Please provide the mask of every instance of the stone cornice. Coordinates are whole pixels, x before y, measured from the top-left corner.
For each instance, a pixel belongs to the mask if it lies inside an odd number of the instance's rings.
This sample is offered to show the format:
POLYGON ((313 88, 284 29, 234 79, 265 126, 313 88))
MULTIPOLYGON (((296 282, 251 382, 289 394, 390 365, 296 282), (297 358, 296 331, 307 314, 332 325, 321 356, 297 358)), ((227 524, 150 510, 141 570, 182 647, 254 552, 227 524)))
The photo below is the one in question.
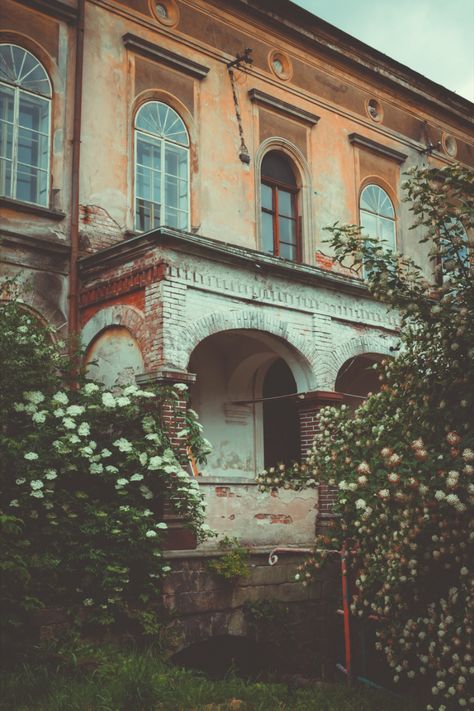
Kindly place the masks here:
POLYGON ((66 22, 69 24, 74 24, 77 20, 78 15, 77 4, 64 2, 60 0, 17 0, 17 2, 44 13, 55 18, 66 22))
POLYGON ((237 265, 261 274, 271 274, 288 280, 322 287, 371 298, 365 284, 359 280, 327 272, 315 266, 299 264, 268 255, 252 249, 237 246, 224 242, 164 227, 150 232, 138 235, 84 258, 79 261, 80 274, 83 279, 97 276, 102 269, 113 267, 143 256, 159 246, 171 247, 180 252, 203 257, 208 260, 231 265, 237 265))
POLYGON ((173 52, 131 33, 126 33, 122 38, 125 46, 136 53, 151 59, 200 80, 204 79, 207 75, 209 71, 209 67, 198 63, 188 59, 179 54, 173 52))
POLYGON ((284 0, 270 5, 266 0, 228 0, 233 9, 252 15, 267 27, 294 37, 297 42, 312 45, 316 50, 341 63, 380 81, 391 87, 415 97, 419 100, 457 117, 472 128, 473 124, 473 103, 395 60, 291 2, 284 0))
POLYGON ((250 89, 248 94, 251 101, 269 109, 275 110, 291 118, 310 125, 311 126, 316 125, 320 118, 319 116, 299 108, 256 89, 250 89))
POLYGON ((27 235, 7 230, 0 229, 0 241, 3 246, 21 247, 29 251, 47 253, 51 255, 67 258, 70 252, 70 247, 69 243, 57 241, 44 236, 34 235, 27 235))
POLYGON ((349 134, 348 138, 351 144, 358 146, 356 147, 364 148, 383 156, 394 160, 401 165, 407 159, 407 155, 401 152, 386 146, 362 135, 354 132, 354 133, 349 134))

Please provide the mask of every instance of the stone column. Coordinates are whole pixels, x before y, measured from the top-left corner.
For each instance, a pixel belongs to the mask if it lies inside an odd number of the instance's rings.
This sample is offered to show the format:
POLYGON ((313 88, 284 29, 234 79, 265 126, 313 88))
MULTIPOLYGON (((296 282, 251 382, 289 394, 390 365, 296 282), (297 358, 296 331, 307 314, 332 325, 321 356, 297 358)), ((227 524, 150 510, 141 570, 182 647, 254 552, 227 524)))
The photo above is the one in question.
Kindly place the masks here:
MULTIPOLYGON (((329 391, 314 391, 305 394, 305 398, 298 401, 298 407, 300 427, 300 451, 302 460, 308 455, 312 447, 313 441, 320 428, 319 421, 320 410, 327 406, 340 406, 344 400, 344 396, 340 393, 329 391)), ((321 482, 318 491, 318 513, 316 527, 316 533, 327 533, 335 524, 336 517, 332 510, 336 499, 337 488, 321 482)))
MULTIPOLYGON (((176 397, 171 397, 163 402, 161 408, 161 418, 163 429, 167 435, 174 453, 183 467, 187 467, 188 461, 188 455, 185 441, 177 435, 186 427, 187 399, 181 390, 175 389, 176 397)), ((184 517, 174 511, 169 502, 164 502, 163 511, 163 518, 168 526, 167 535, 163 543, 164 550, 182 550, 195 549, 197 545, 196 537, 190 529, 186 527, 184 517)), ((158 370, 137 376, 137 384, 145 387, 154 385, 159 386, 172 386, 179 383, 190 385, 195 381, 196 375, 181 370, 161 368, 158 370)))

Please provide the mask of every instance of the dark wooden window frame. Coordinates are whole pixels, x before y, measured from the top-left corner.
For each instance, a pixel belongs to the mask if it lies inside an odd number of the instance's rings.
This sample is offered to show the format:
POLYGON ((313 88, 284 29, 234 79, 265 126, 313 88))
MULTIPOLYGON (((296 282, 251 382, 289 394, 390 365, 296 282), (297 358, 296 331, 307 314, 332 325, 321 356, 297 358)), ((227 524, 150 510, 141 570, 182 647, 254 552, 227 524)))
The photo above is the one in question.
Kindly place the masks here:
POLYGON ((270 214, 272 216, 273 238, 273 256, 280 257, 280 238, 279 217, 293 220, 295 226, 296 248, 296 259, 291 261, 298 263, 302 263, 301 234, 301 219, 298 208, 298 198, 299 188, 295 186, 276 180, 266 177, 261 177, 261 185, 265 185, 271 189, 272 193, 272 209, 265 208, 261 206, 262 213, 270 214), (278 198, 279 190, 283 190, 292 196, 291 201, 293 213, 293 218, 286 215, 280 215, 278 207, 278 198))

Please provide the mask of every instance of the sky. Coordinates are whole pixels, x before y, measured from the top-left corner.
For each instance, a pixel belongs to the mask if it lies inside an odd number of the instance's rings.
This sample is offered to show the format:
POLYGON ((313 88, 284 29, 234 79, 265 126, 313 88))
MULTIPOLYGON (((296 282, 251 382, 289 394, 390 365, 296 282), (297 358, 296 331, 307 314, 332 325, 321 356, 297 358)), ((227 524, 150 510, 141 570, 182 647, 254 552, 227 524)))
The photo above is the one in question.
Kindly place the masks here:
POLYGON ((297 4, 344 31, 441 85, 474 102, 474 0, 292 0, 297 4))

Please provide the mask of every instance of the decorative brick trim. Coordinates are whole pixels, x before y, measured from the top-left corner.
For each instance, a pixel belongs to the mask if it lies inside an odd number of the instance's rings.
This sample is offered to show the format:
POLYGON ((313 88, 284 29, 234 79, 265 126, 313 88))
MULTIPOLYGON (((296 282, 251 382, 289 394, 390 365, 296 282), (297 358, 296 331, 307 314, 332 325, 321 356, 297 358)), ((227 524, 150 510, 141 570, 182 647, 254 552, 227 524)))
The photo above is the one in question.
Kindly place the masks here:
POLYGON ((275 319, 263 310, 255 308, 246 310, 229 311, 212 313, 192 323, 187 324, 177 334, 175 339, 180 345, 180 349, 176 352, 179 358, 176 364, 179 368, 186 369, 190 356, 198 344, 211 335, 229 330, 259 330, 279 337, 291 348, 295 361, 294 366, 299 369, 301 378, 304 382, 298 384, 305 391, 315 386, 313 375, 318 361, 318 352, 308 340, 298 333, 286 322, 275 319))
POLYGON ((144 287, 152 283, 161 281, 165 275, 166 266, 163 261, 145 268, 135 269, 120 276, 115 278, 111 278, 99 283, 81 290, 80 299, 80 307, 83 308, 92 304, 104 302, 112 298, 144 287))

